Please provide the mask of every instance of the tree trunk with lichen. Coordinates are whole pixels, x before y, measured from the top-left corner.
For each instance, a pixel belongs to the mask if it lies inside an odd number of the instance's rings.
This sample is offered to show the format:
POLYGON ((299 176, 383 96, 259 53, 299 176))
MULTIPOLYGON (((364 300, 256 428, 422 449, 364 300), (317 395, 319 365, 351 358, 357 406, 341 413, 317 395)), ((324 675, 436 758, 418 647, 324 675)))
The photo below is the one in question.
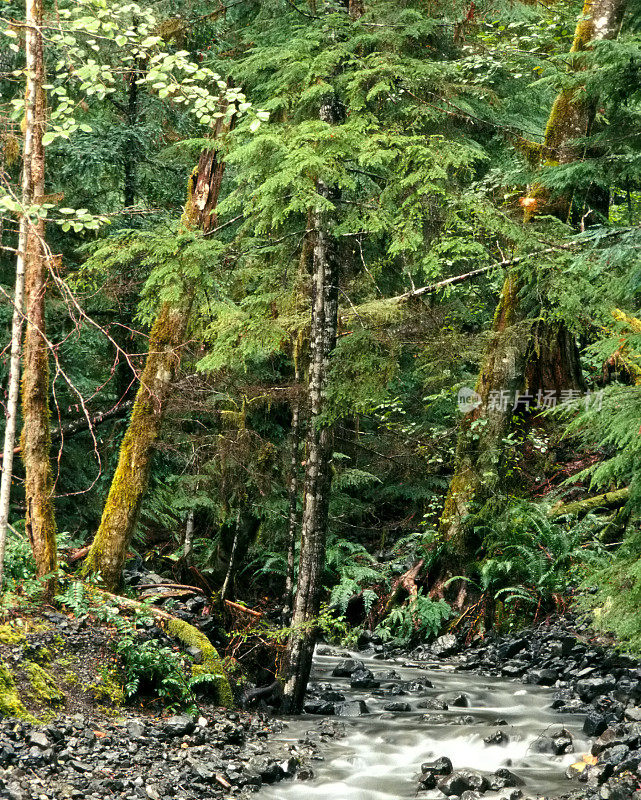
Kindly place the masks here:
MULTIPOLYGON (((320 421, 325 405, 325 395, 329 369, 330 355, 336 344, 338 304, 338 260, 337 243, 328 232, 328 213, 317 209, 314 215, 314 237, 312 287, 312 313, 310 335, 310 357, 308 391, 309 405, 302 527, 297 589, 294 601, 290 635, 281 673, 284 678, 284 708, 287 713, 300 713, 310 672, 317 632, 316 623, 320 607, 331 482, 331 465, 333 454, 333 429, 320 421)), ((321 107, 321 119, 331 125, 339 119, 335 100, 332 96, 321 107)), ((317 181, 317 191, 324 199, 335 199, 336 192, 321 181, 317 181)))
MULTIPOLYGON (((179 360, 179 351, 184 342, 189 322, 194 288, 185 285, 183 299, 178 305, 165 301, 151 330, 148 355, 142 374, 129 426, 121 446, 119 460, 105 505, 100 525, 83 566, 83 574, 99 574, 105 586, 113 591, 119 583, 128 548, 138 519, 143 498, 148 485, 153 453, 160 433, 169 391, 179 360)), ((208 234, 217 225, 215 212, 225 166, 218 149, 213 148, 202 152, 197 166, 190 177, 182 225, 189 229, 199 229, 208 234)), ((214 135, 219 137, 225 130, 220 120, 214 135)))
MULTIPOLYGON (((25 303, 27 319, 23 355, 22 402, 23 428, 21 438, 21 453, 25 468, 26 530, 33 552, 38 576, 42 577, 55 571, 57 567, 56 532, 53 502, 53 482, 50 458, 49 368, 45 316, 45 300, 49 261, 45 239, 45 227, 42 218, 27 222, 25 250, 25 303)), ((32 96, 28 100, 26 106, 28 116, 26 123, 31 138, 30 157, 31 204, 43 203, 45 174, 43 138, 45 124, 44 59, 42 32, 43 12, 43 0, 27 0, 26 28, 27 68, 32 96)), ((53 581, 48 581, 47 594, 53 593, 53 581)))
MULTIPOLYGON (((20 216, 14 291, 14 305, 12 319, 11 346, 7 392, 2 468, 0 483, 0 591, 2 590, 7 529, 9 522, 10 502, 20 390, 20 364, 22 356, 22 344, 25 280, 25 266, 30 218, 24 213, 20 216)), ((42 68, 39 73, 37 61, 38 55, 36 27, 29 25, 26 29, 26 59, 27 71, 25 91, 25 124, 23 148, 21 203, 24 210, 32 205, 34 192, 32 169, 32 158, 34 154, 34 137, 38 135, 36 124, 37 113, 42 112, 38 105, 38 95, 42 93, 38 81, 42 82, 42 68)), ((31 4, 29 14, 36 14, 36 8, 31 4)))
MULTIPOLYGON (((504 440, 512 432, 514 415, 525 411, 523 406, 514 408, 515 393, 520 392, 536 401, 539 391, 559 397, 562 390, 580 390, 584 388, 578 351, 573 335, 561 322, 531 321, 519 298, 521 283, 517 273, 512 272, 505 279, 483 365, 475 388, 480 397, 478 405, 466 413, 461 424, 453 473, 439 526, 439 540, 447 549, 452 571, 458 571, 473 555, 480 543, 465 520, 473 508, 479 509, 504 491, 509 452, 504 440)), ((574 140, 588 134, 594 117, 594 104, 581 97, 580 91, 575 88, 561 91, 554 102, 546 128, 542 152, 547 165, 569 163, 581 155, 574 140)), ((572 48, 573 54, 585 51, 596 41, 616 36, 620 27, 626 0, 586 0, 581 18, 578 23, 572 48)), ((572 204, 572 193, 556 196, 538 184, 525 202, 526 220, 537 214, 553 215, 567 222, 572 204)), ((573 68, 582 69, 579 60, 573 68)))

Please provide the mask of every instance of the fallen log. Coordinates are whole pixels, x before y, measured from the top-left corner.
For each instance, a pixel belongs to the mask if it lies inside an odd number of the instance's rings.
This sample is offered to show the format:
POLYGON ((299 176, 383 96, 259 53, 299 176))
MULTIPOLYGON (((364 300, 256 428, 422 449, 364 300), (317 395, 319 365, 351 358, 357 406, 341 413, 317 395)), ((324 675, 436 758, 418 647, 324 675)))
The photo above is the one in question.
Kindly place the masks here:
POLYGON ((173 616, 164 610, 127 598, 103 590, 89 584, 84 584, 89 596, 94 596, 103 600, 109 600, 121 608, 144 612, 151 615, 162 624, 167 634, 176 639, 186 646, 198 648, 202 654, 202 663, 193 665, 193 675, 211 675, 216 679, 217 699, 220 705, 230 708, 234 707, 233 693, 219 655, 216 649, 205 634, 189 623, 173 616))
POLYGON ((629 487, 624 488, 581 500, 567 503, 558 503, 549 510, 548 516, 555 518, 564 515, 574 515, 583 516, 591 511, 602 509, 610 509, 622 507, 628 501, 630 494, 629 487))

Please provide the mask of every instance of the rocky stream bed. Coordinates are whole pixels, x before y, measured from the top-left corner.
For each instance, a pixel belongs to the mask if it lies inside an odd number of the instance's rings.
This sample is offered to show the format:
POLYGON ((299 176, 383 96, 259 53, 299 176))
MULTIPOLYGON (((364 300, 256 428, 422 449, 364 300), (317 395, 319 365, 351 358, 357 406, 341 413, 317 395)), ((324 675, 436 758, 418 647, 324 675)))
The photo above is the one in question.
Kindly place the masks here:
MULTIPOLYGON (((98 713, 79 702, 72 713, 55 714, 44 727, 13 719, 0 720, 0 797, 14 800, 80 798, 163 799, 189 800, 257 794, 257 800, 393 800, 415 796, 427 800, 494 798, 584 798, 588 800, 641 800, 641 664, 607 646, 595 643, 587 627, 568 617, 506 637, 490 637, 467 646, 451 634, 409 653, 388 650, 375 640, 362 641, 359 653, 321 645, 317 649, 313 678, 302 717, 280 720, 264 709, 237 712, 203 706, 200 715, 162 718, 138 711, 98 713)), ((74 629, 71 638, 84 635, 74 629)))

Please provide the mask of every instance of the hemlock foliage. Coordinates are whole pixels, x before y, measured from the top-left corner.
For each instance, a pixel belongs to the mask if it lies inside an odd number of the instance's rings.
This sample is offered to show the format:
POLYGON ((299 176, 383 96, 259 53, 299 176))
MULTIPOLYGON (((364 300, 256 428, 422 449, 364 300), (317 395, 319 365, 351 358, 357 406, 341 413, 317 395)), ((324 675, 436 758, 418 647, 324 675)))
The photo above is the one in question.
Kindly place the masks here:
MULTIPOLYGON (((283 605, 291 516, 300 530, 306 432, 315 215, 322 210, 340 265, 337 345, 332 354, 321 424, 332 425, 334 452, 323 590, 333 616, 402 644, 436 635, 460 617, 461 585, 448 570, 448 544, 439 538, 438 523, 456 456, 459 389, 473 388, 492 332, 495 307, 507 269, 517 270, 526 320, 564 323, 580 348, 585 386, 602 400, 586 408, 583 397, 542 415, 514 412, 514 432, 501 443, 510 470, 493 503, 468 519, 480 543, 463 575, 477 628, 563 608, 569 587, 600 585, 590 601, 601 624, 641 651, 641 633, 635 610, 641 585, 641 548, 637 534, 641 489, 641 308, 639 260, 641 197, 639 2, 630 1, 620 37, 585 51, 576 70, 567 60, 581 3, 545 5, 371 0, 357 16, 338 0, 296 5, 280 0, 246 0, 218 10, 209 1, 140 3, 157 21, 149 44, 102 93, 68 85, 79 119, 47 146, 47 188, 53 204, 106 217, 98 230, 48 224, 47 237, 62 284, 52 284, 47 297, 48 330, 54 352, 50 406, 53 427, 81 418, 84 412, 62 372, 81 394, 90 415, 134 399, 153 321, 164 302, 177 303, 193 287, 191 316, 133 544, 136 557, 180 584, 202 579, 213 595, 230 573, 234 598, 273 609, 283 605), (216 119, 208 89, 194 108, 170 101, 165 81, 148 79, 158 47, 176 62, 198 65, 188 93, 211 75, 220 75, 243 111, 225 137, 209 137, 216 119), (574 90, 597 110, 591 130, 578 143, 582 156, 561 166, 541 151, 546 121, 559 89, 574 90), (201 152, 213 148, 225 166, 214 231, 205 235, 183 225, 186 186, 201 152), (549 515, 554 503, 629 486, 626 508, 561 519, 549 515), (568 220, 523 216, 532 185, 573 197, 568 220), (485 268, 475 276, 422 294, 417 289, 485 268), (402 581, 421 559, 414 595, 402 581), (323 122, 321 108, 331 103, 336 123, 323 122), (188 518, 195 528, 190 552, 184 542, 188 518), (301 425, 292 431, 295 408, 301 425)), ((97 529, 128 421, 121 415, 52 444, 58 529, 70 532, 64 546, 85 546, 97 529)), ((16 194, 20 175, 20 72, 24 67, 19 37, 10 34, 0 41, 3 181, 16 194)), ((32 575, 28 549, 20 537, 25 513, 21 465, 16 463, 6 581, 13 591, 32 575)), ((148 649, 126 664, 131 694, 143 669, 159 669, 168 696, 186 698, 162 652, 148 649)), ((16 240, 15 217, 3 210, 0 289, 12 293, 16 240)), ((64 82, 56 44, 46 56, 53 89, 64 82)), ((9 341, 11 307, 0 303, 3 346, 9 341)), ((21 4, 11 0, 3 6, 3 18, 21 20, 21 4)), ((78 57, 96 68, 90 45, 78 57)), ((103 6, 87 3, 89 20, 103 6)))

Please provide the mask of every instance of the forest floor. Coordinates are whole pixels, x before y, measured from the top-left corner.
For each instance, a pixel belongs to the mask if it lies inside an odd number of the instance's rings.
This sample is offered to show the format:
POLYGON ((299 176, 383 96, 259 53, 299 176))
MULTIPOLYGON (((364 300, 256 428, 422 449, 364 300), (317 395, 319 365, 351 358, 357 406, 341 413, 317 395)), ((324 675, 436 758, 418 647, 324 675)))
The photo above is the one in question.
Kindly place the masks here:
MULTIPOLYGON (((306 702, 314 735, 293 742, 285 737, 275 741, 284 723, 262 711, 251 713, 223 709, 202 697, 194 714, 173 713, 150 699, 124 704, 122 681, 117 680, 118 661, 114 648, 118 633, 110 626, 47 610, 14 613, 0 628, 0 791, 0 797, 12 800, 85 798, 178 798, 182 800, 241 795, 256 791, 261 785, 294 776, 302 780, 313 775, 311 764, 342 728, 336 717, 359 714, 353 703, 343 703, 327 688, 312 687, 306 702)), ((584 620, 570 613, 506 635, 491 634, 469 643, 451 633, 408 652, 390 650, 372 641, 364 656, 404 658, 421 665, 440 661, 462 673, 473 672, 555 689, 551 706, 561 713, 581 714, 584 734, 591 739, 589 752, 577 751, 577 761, 568 770, 568 798, 588 800, 641 800, 641 663, 616 651, 611 642, 592 631, 584 620)), ((426 767, 417 782, 417 792, 438 788, 446 797, 477 798, 501 783, 501 775, 481 777, 472 770, 453 769, 446 763, 439 768, 426 767)), ((536 751, 556 756, 574 752, 572 736, 561 726, 538 740, 536 751)), ((355 658, 345 666, 350 681, 365 688, 372 679, 355 658)), ((522 797, 519 788, 505 785, 506 798, 522 797)), ((402 714, 405 698, 392 697, 402 714)))
MULTIPOLYGON (((305 765, 319 744, 284 745, 271 740, 271 734, 280 730, 284 724, 262 713, 247 713, 220 708, 205 697, 199 698, 196 713, 172 713, 151 699, 125 704, 114 646, 118 633, 110 627, 48 610, 14 614, 0 628, 0 797, 12 800, 84 798, 124 798, 128 800, 172 798, 183 800, 240 795, 295 774, 305 778, 305 765)), ((334 734, 330 723, 319 740, 334 734)))

